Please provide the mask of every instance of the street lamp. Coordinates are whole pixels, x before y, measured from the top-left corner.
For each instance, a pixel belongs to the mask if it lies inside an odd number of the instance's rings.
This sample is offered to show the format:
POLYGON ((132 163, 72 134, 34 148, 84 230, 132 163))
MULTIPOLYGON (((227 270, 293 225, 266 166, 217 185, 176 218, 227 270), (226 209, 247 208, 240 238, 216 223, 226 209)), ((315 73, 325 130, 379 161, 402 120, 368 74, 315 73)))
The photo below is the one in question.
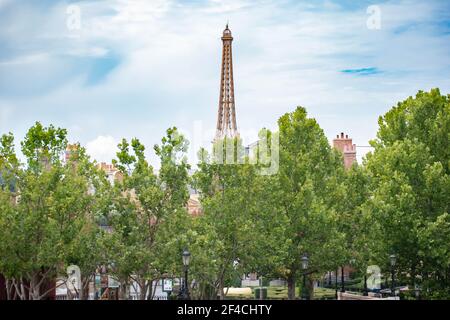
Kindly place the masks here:
POLYGON ((308 300, 308 295, 306 291, 306 271, 308 268, 309 264, 309 260, 306 254, 301 258, 302 267, 303 271, 303 282, 302 295, 302 299, 304 300, 308 300))
POLYGON ((182 259, 184 267, 184 271, 185 275, 183 292, 182 294, 184 299, 186 300, 190 300, 189 286, 188 283, 188 268, 190 263, 191 257, 191 256, 190 252, 186 249, 185 249, 182 254, 182 259))
POLYGON ((307 270, 309 265, 309 258, 305 255, 304 255, 301 260, 302 262, 302 268, 303 270, 307 270))
POLYGON ((394 270, 397 260, 397 258, 395 254, 392 254, 389 256, 391 268, 391 296, 395 297, 395 280, 394 275, 395 277, 394 270))
POLYGON ((183 261, 183 265, 186 267, 188 267, 190 263, 191 255, 190 253, 187 249, 183 251, 182 257, 183 261))
POLYGON ((395 254, 391 254, 393 255, 389 255, 391 256, 389 257, 391 266, 394 267, 396 264, 397 258, 395 254))

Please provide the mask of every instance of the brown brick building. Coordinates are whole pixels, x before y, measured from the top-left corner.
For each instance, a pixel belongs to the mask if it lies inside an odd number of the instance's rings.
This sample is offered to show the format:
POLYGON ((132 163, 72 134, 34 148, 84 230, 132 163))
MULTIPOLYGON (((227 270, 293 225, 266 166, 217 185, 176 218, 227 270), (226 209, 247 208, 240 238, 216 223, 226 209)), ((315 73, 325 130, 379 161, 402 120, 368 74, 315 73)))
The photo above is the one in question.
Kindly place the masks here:
POLYGON ((342 152, 344 156, 344 165, 346 169, 349 169, 356 161, 356 146, 357 145, 353 144, 352 138, 350 138, 342 132, 341 134, 336 137, 333 141, 333 147, 338 150, 342 152))

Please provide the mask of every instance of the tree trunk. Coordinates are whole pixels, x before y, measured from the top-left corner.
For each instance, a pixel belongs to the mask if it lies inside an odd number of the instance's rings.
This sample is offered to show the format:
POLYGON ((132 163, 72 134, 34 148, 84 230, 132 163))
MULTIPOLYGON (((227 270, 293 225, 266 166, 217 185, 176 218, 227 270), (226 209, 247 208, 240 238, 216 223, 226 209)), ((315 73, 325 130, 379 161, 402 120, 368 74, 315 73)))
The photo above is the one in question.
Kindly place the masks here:
POLYGON ((223 279, 220 279, 219 282, 219 298, 220 300, 224 300, 225 296, 224 295, 224 283, 223 279))
POLYGON ((20 300, 23 300, 22 292, 20 287, 16 279, 13 278, 12 280, 12 284, 14 288, 14 291, 15 295, 14 299, 15 301, 15 297, 18 296, 20 300))
POLYGON ((291 300, 295 300, 295 278, 293 274, 290 274, 287 280, 288 286, 288 299, 291 300))
POLYGON ((20 296, 21 300, 27 300, 27 297, 25 288, 23 283, 23 279, 21 279, 20 282, 20 290, 17 290, 18 292, 20 291, 20 296))
POLYGON ((20 285, 23 296, 23 300, 28 300, 30 299, 29 296, 30 289, 25 288, 24 282, 23 281, 25 280, 21 280, 21 284, 20 285))
MULTIPOLYGON (((148 286, 148 297, 147 295, 146 300, 153 300, 153 296, 154 292, 153 287, 153 282, 155 281, 151 280, 150 279, 148 286)), ((155 290, 156 292, 156 289, 155 290)))
POLYGON ((161 279, 155 279, 157 280, 152 280, 152 283, 155 282, 155 286, 151 288, 153 289, 150 290, 152 290, 150 294, 150 299, 148 300, 153 300, 155 297, 156 292, 158 284, 160 280, 161 279))
POLYGON ((31 276, 30 283, 30 293, 29 291, 30 296, 30 300, 40 300, 40 287, 41 283, 39 275, 39 273, 35 273, 31 276))
POLYGON ((146 300, 146 298, 148 287, 147 281, 144 279, 140 281, 139 282, 140 291, 139 300, 146 300))
POLYGON ((216 300, 217 298, 217 290, 215 286, 207 282, 201 282, 199 285, 199 300, 216 300))
MULTIPOLYGON (((82 278, 81 283, 81 289, 79 292, 79 300, 88 300, 89 296, 89 286, 91 278, 91 276, 82 278)), ((95 279, 94 280, 95 282, 95 279)))
POLYGON ((8 300, 12 300, 11 294, 11 290, 12 282, 10 279, 6 279, 5 277, 6 294, 6 299, 8 300))
POLYGON ((119 289, 119 300, 128 300, 129 298, 128 290, 129 286, 128 281, 121 281, 121 285, 119 289))

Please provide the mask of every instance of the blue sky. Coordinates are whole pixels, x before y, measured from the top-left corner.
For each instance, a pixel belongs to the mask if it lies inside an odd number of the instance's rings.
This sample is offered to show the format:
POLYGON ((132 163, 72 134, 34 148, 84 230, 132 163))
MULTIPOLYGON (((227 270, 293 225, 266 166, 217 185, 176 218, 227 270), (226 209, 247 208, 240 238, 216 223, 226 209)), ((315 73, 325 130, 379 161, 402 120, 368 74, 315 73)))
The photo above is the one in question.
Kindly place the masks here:
MULTIPOLYGON (((348 133, 358 145, 365 146, 376 134, 378 117, 399 101, 413 95, 420 89, 440 88, 443 94, 450 93, 450 1, 432 0, 377 1, 323 0, 296 1, 204 0, 181 1, 171 0, 26 1, 0 0, 0 133, 13 131, 19 141, 35 120, 67 128, 70 140, 82 143, 93 157, 101 161, 110 161, 118 141, 123 137, 139 137, 146 145, 150 156, 153 144, 158 142, 168 127, 176 126, 182 129, 193 143, 191 160, 201 145, 207 146, 213 137, 217 111, 220 70, 221 34, 228 20, 235 39, 233 44, 237 117, 240 132, 246 142, 251 143, 260 127, 275 128, 276 120, 283 114, 294 110, 297 105, 306 107, 310 115, 316 118, 330 140, 341 131, 348 133), (377 5, 380 13, 379 29, 368 28, 367 22, 373 13, 367 7, 377 5), (73 7, 80 9, 80 28, 72 27, 73 7)), ((360 148, 358 152, 361 156, 368 149, 360 148)))

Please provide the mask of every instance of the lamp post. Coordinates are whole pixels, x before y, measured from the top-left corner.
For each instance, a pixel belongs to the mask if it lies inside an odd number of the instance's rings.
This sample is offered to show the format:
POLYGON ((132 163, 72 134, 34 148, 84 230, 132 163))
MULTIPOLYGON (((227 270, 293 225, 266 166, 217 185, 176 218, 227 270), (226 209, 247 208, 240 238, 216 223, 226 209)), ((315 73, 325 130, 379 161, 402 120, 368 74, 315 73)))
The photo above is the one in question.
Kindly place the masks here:
POLYGON ((335 299, 338 300, 338 268, 336 268, 335 275, 335 299))
POLYGON ((392 254, 389 256, 391 268, 391 296, 394 297, 395 297, 395 275, 394 270, 396 263, 397 258, 395 254, 392 254))
POLYGON ((366 268, 364 275, 364 283, 363 296, 368 296, 368 292, 367 279, 367 270, 366 268))
POLYGON ((302 295, 302 299, 304 300, 308 300, 308 296, 306 288, 306 271, 308 268, 309 264, 309 260, 307 256, 305 254, 301 259, 302 266, 303 272, 303 282, 302 295))
POLYGON ((185 276, 184 279, 183 292, 183 296, 184 300, 190 300, 189 286, 188 283, 188 268, 190 263, 191 257, 191 256, 190 252, 186 249, 185 249, 182 254, 182 258, 184 269, 185 276))

